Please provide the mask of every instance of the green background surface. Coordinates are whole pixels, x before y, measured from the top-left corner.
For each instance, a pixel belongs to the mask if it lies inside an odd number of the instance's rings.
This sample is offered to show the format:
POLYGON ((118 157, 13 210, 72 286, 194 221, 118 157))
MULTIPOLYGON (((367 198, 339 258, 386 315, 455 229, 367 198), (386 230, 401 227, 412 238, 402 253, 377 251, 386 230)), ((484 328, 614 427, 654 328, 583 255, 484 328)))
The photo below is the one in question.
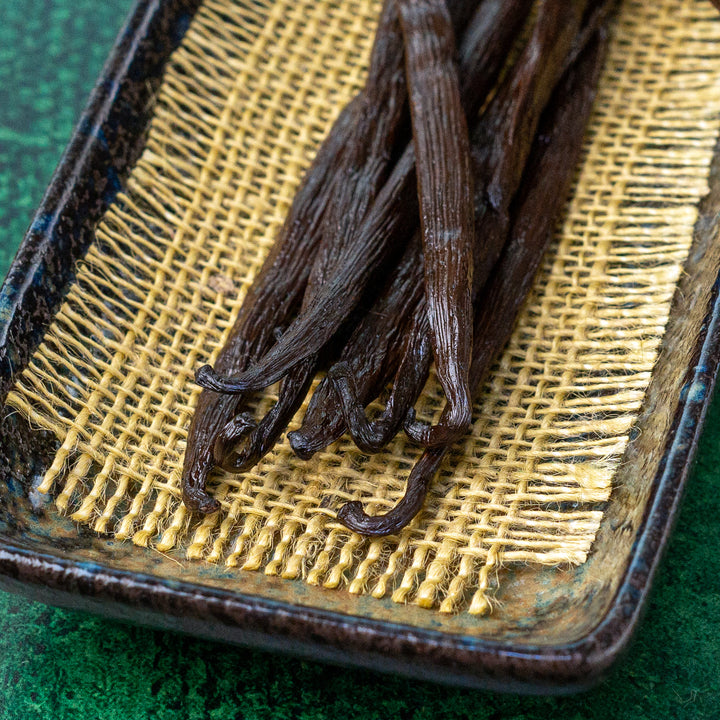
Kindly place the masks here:
MULTIPOLYGON (((720 718, 720 450, 720 400, 716 400, 710 411, 697 460, 676 527, 634 644, 601 688, 568 698, 532 698, 442 687, 363 671, 334 667, 196 640, 176 634, 125 625, 81 613, 61 610, 0 592, 0 718, 72 718, 134 720, 144 718, 211 718, 217 720, 244 718, 400 718, 416 720, 455 718, 499 719, 662 718, 720 718)), ((117 32, 132 3, 128 0, 0 0, 0 275, 4 276, 117 32)))

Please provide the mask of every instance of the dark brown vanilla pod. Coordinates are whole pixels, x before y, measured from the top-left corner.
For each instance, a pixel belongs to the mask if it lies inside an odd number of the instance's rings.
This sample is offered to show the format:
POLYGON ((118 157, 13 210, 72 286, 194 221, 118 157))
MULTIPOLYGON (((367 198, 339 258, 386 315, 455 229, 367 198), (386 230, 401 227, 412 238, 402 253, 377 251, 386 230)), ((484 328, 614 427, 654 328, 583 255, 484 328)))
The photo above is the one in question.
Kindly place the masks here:
POLYGON ((461 103, 460 86, 454 61, 455 43, 450 19, 442 0, 397 0, 403 32, 406 68, 412 123, 424 259, 425 296, 431 344, 438 380, 446 399, 445 423, 430 431, 429 445, 440 445, 464 434, 472 421, 472 405, 469 383, 469 370, 472 347, 472 280, 474 227, 473 180, 470 164, 470 148, 466 118, 461 103))
POLYGON ((419 237, 414 237, 378 296, 359 321, 343 348, 337 361, 328 371, 328 377, 324 378, 315 390, 300 428, 288 434, 291 446, 299 457, 306 459, 341 437, 346 429, 345 419, 339 410, 331 376, 344 372, 352 375, 352 382, 357 378, 357 386, 353 384, 356 394, 367 404, 379 395, 396 372, 410 330, 411 316, 400 311, 409 303, 413 305, 423 294, 421 279, 422 251, 419 237))
MULTIPOLYGON (((418 209, 415 187, 415 160, 413 147, 410 143, 400 158, 358 231, 358 237, 364 240, 354 244, 312 305, 290 325, 280 340, 257 364, 237 376, 215 371, 209 366, 203 366, 196 372, 196 381, 203 387, 220 392, 237 393, 265 387, 282 378, 293 365, 321 349, 332 337, 361 301, 369 282, 392 254, 407 241, 416 228, 418 209)), ((529 0, 507 0, 516 12, 510 15, 506 6, 485 0, 474 14, 466 34, 474 45, 487 46, 489 51, 480 53, 462 43, 459 54, 479 64, 463 66, 460 73, 465 79, 468 95, 464 100, 474 106, 479 106, 494 84, 507 54, 508 46, 532 4, 529 0), (493 20, 515 18, 512 23, 498 24, 493 20), (476 26, 484 28, 484 32, 472 31, 476 26)))
MULTIPOLYGON (((359 102, 355 100, 342 110, 302 182, 273 248, 250 288, 228 339, 218 356, 216 366, 220 372, 234 374, 242 371, 252 362, 263 356, 275 340, 276 330, 286 327, 300 304, 319 243, 322 218, 333 196, 332 180, 338 157, 343 151, 359 102)), ((216 435, 243 407, 243 399, 207 391, 201 393, 189 428, 182 475, 183 500, 189 509, 205 513, 215 512, 220 506, 205 490, 207 478, 214 466, 213 447, 216 435)))
MULTIPOLYGON (((300 314, 308 308, 329 277, 349 244, 355 240, 357 228, 387 177, 399 136, 407 120, 406 85, 403 70, 403 56, 400 27, 394 0, 386 0, 383 8, 371 54, 368 78, 361 94, 355 125, 348 134, 347 144, 335 174, 335 197, 323 220, 321 231, 321 240, 306 287, 300 314)), ((251 466, 271 449, 304 399, 319 361, 319 353, 314 353, 290 369, 281 385, 277 404, 249 434, 242 433, 243 447, 231 452, 229 457, 216 456, 217 463, 225 469, 238 472, 251 466)), ((223 436, 216 449, 228 446, 230 436, 223 436)))
POLYGON ((360 449, 368 453, 378 452, 399 432, 410 408, 417 398, 418 388, 422 389, 429 374, 431 354, 429 339, 429 328, 423 318, 418 319, 425 326, 419 331, 413 328, 410 332, 390 396, 383 412, 370 422, 367 417, 362 400, 355 382, 355 377, 348 366, 337 364, 331 368, 328 375, 334 387, 342 406, 344 417, 353 440, 360 449))
POLYGON ((371 516, 365 513, 360 501, 349 501, 338 510, 337 519, 350 530, 368 537, 382 537, 397 533, 410 523, 421 509, 425 499, 429 485, 437 472, 446 453, 448 447, 426 449, 413 468, 407 481, 406 491, 400 501, 389 511, 383 515, 371 516))
POLYGON ((588 0, 542 0, 531 37, 520 61, 523 72, 513 74, 513 81, 504 88, 503 96, 494 106, 493 113, 479 128, 481 135, 474 139, 474 161, 488 173, 487 193, 490 206, 499 211, 508 206, 517 187, 525 165, 527 150, 535 135, 535 128, 553 90, 573 54, 573 48, 578 41, 588 0))
MULTIPOLYGON (((422 287, 422 266, 421 247, 410 244, 382 295, 362 320, 350 341, 337 366, 333 366, 315 392, 301 427, 289 435, 291 444, 298 457, 306 458, 338 439, 347 427, 356 444, 366 452, 376 452, 386 445, 398 431, 422 389, 429 371, 430 355, 427 340, 427 323, 422 287), (378 396, 392 376, 393 367, 396 379, 385 409, 381 415, 371 420, 365 414, 363 408, 378 396), (385 375, 376 375, 381 365, 381 347, 375 347, 368 363, 363 362, 366 343, 376 343, 389 332, 397 340, 386 350, 389 354, 385 375), (405 337, 400 318, 404 318, 405 326, 418 325, 412 336, 405 337), (342 403, 344 419, 337 416, 337 399, 342 403), (332 390, 332 383, 337 388, 338 396, 332 390)), ((464 106, 473 117, 498 76, 512 45, 528 15, 532 0, 485 0, 466 32, 461 49, 463 67, 485 67, 485 72, 478 78, 468 74, 463 76, 462 90, 464 106)))
MULTIPOLYGON (((472 258, 474 281, 473 297, 486 280, 501 251, 509 225, 509 207, 519 185, 541 113, 545 108, 553 90, 568 65, 579 35, 587 2, 583 0, 542 0, 532 34, 517 63, 477 124, 472 136, 473 170, 479 193, 475 200, 475 210, 480 219, 475 228, 477 243, 472 258)), ((452 413, 445 414, 435 427, 416 421, 411 412, 405 425, 406 432, 414 441, 429 447, 452 443, 463 435, 452 413)), ((441 369, 435 354, 436 369, 441 369)))
MULTIPOLYGON (((554 22, 554 33, 547 28, 532 35, 528 45, 477 123, 472 135, 472 151, 484 161, 474 163, 476 224, 473 254, 473 298, 485 283, 507 236, 509 220, 509 202, 521 178, 511 172, 514 166, 506 165, 505 189, 500 207, 496 209, 488 202, 485 181, 492 176, 497 157, 483 150, 481 143, 488 142, 489 131, 497 127, 499 117, 508 112, 508 98, 512 98, 519 104, 524 104, 520 93, 537 93, 536 103, 530 106, 537 117, 547 101, 552 87, 547 77, 558 79, 579 53, 579 44, 585 44, 590 36, 588 26, 594 32, 601 17, 596 11, 576 39, 565 58, 555 53, 556 66, 553 74, 538 60, 561 39, 566 47, 574 26, 563 27, 546 6, 540 8, 538 22, 554 22)), ((409 435, 418 442, 428 445, 453 439, 444 429, 440 433, 424 423, 414 422, 412 407, 421 393, 428 374, 431 358, 425 338, 427 322, 424 298, 419 301, 398 297, 392 314, 414 313, 414 335, 408 339, 406 352, 396 376, 391 395, 385 410, 380 417, 370 421, 362 411, 365 402, 361 378, 350 376, 345 366, 338 372, 329 371, 329 378, 334 382, 350 433, 357 445, 367 452, 377 451, 390 441, 404 421, 409 435)), ((514 148, 524 162, 530 150, 531 136, 526 136, 514 148)), ((418 263, 417 283, 423 282, 418 263)))
POLYGON ((277 401, 259 423, 244 413, 239 414, 222 429, 216 437, 213 447, 213 455, 217 465, 228 472, 238 473, 249 469, 255 465, 273 448, 281 434, 297 411, 305 397, 317 370, 316 358, 314 356, 296 365, 282 382, 277 401))
MULTIPOLYGON (((606 33, 602 30, 594 35, 585 50, 565 75, 543 117, 513 210, 513 221, 509 241, 505 247, 491 280, 480 294, 475 304, 474 335, 470 380, 475 397, 480 392, 487 373, 511 336, 517 314, 533 284, 534 278, 564 205, 581 154, 585 129, 592 107, 606 49, 606 33)), ((339 510, 338 519, 350 529, 366 536, 382 536, 399 532, 421 508, 428 488, 448 448, 430 448, 425 451, 410 473, 405 496, 387 514, 368 517, 359 502, 348 503, 339 510)))

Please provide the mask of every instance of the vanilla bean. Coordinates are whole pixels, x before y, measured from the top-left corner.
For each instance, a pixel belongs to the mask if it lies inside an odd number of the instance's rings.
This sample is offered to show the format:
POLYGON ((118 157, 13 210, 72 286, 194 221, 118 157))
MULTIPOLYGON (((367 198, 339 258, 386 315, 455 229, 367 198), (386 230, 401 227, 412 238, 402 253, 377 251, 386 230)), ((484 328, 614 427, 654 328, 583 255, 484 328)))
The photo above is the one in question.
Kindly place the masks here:
MULTIPOLYGON (((265 354, 274 341, 277 329, 285 327, 300 304, 320 238, 319 231, 324 214, 333 194, 332 181, 339 154, 343 151, 359 105, 358 101, 352 101, 340 114, 319 150, 296 195, 284 224, 269 255, 250 289, 228 339, 218 355, 215 365, 220 372, 237 373, 265 354)), ((188 509, 206 513, 215 512, 220 506, 205 490, 208 475, 215 465, 212 448, 217 434, 243 408, 243 399, 203 390, 198 400, 188 432, 182 478, 183 500, 188 509)))
POLYGON ((461 103, 460 86, 454 61, 455 45, 450 19, 442 0, 398 0, 404 42, 406 70, 412 121, 424 261, 425 304, 429 322, 430 339, 439 383, 445 395, 444 430, 454 436, 464 434, 471 423, 472 407, 469 384, 469 368, 472 349, 472 284, 474 212, 473 191, 467 123, 461 103))
MULTIPOLYGON (((418 239, 409 245, 380 296, 361 321, 342 352, 339 365, 330 368, 328 375, 316 389, 300 428, 288 435, 293 449, 299 457, 306 458, 338 439, 345 431, 347 423, 337 407, 337 397, 332 387, 333 382, 340 389, 344 413, 350 421, 348 427, 358 447, 369 452, 378 451, 396 434, 418 394, 413 389, 424 384, 430 363, 424 334, 416 331, 414 345, 399 372, 407 331, 424 316, 424 294, 422 286, 422 245, 418 239), (361 410, 377 396, 394 374, 396 381, 385 411, 371 422, 361 410), (422 302, 422 310, 414 321, 411 310, 417 307, 422 302), (373 346, 373 352, 366 351, 369 344, 373 346)), ((464 35, 460 50, 463 103, 470 116, 474 117, 489 91, 495 84, 511 47, 526 19, 532 3, 528 0, 485 0, 474 16, 464 35)))
MULTIPOLYGON (((407 116, 406 102, 407 94, 404 75, 400 25, 394 0, 385 0, 371 54, 367 81, 360 95, 354 126, 348 134, 347 143, 335 174, 334 199, 323 220, 319 247, 314 260, 303 298, 301 314, 311 305, 337 264, 372 202, 387 178, 393 153, 407 116)), ((238 427, 229 424, 214 446, 216 462, 225 470, 239 472, 252 466, 271 449, 301 404, 316 372, 320 353, 314 353, 290 369, 280 386, 277 404, 253 429, 241 422, 238 427), (242 447, 233 446, 242 441, 242 447)))
MULTIPOLYGON (((539 8, 532 35, 513 73, 498 93, 475 129, 472 140, 474 172, 482 197, 476 199, 476 212, 478 216, 476 246, 469 264, 474 266, 475 283, 473 297, 486 280, 500 253, 507 236, 509 206, 520 182, 540 116, 564 70, 580 31, 587 0, 543 0, 539 8)), ((415 420, 412 412, 405 424, 405 431, 414 441, 429 447, 436 447, 457 441, 468 428, 458 424, 456 413, 450 410, 433 426, 415 420)), ((432 331, 432 309, 429 300, 426 304, 432 331)), ((436 373, 441 369, 434 349, 436 373)), ((438 374, 443 390, 447 393, 442 377, 438 374)), ((471 401, 467 412, 471 415, 471 401)))
MULTIPOLYGON (((529 291, 562 209, 582 150, 585 127, 591 110, 607 44, 605 30, 596 33, 586 49, 564 76, 543 116, 514 206, 510 239, 503 251, 491 281, 478 297, 475 306, 474 336, 470 380, 474 395, 478 395, 489 369, 510 337, 517 314, 529 291)), ((410 522, 422 506, 426 492, 448 448, 427 448, 409 475, 405 496, 387 514, 375 516, 366 515, 359 501, 348 502, 338 510, 338 519, 350 529, 367 536, 383 536, 397 532, 410 522)))
MULTIPOLYGON (((473 297, 477 295, 487 279, 507 237, 509 203, 520 181, 517 171, 521 164, 505 164, 499 208, 495 208, 488 202, 486 186, 503 156, 488 149, 492 134, 501 123, 501 118, 509 116, 516 122, 505 129, 506 137, 521 136, 513 142, 513 151, 521 158, 527 158, 532 137, 527 131, 529 125, 533 129, 557 79, 573 61, 606 14, 597 7, 563 58, 560 49, 569 45, 582 14, 582 7, 575 7, 575 26, 559 16, 557 2, 541 6, 534 32, 528 44, 474 129, 471 142, 475 161, 473 170, 476 180, 475 206, 476 210, 473 297), (542 63, 541 58, 550 54, 553 65, 542 63), (516 127, 522 121, 525 135, 516 127), (527 97, 534 94, 534 102, 528 102, 527 97), (518 106, 524 109, 522 114, 517 111, 518 106)), ((385 412, 371 422, 361 409, 372 397, 360 395, 365 388, 359 375, 352 376, 347 365, 329 373, 329 380, 334 383, 351 435, 361 449, 367 452, 377 451, 392 439, 421 393, 429 371, 431 360, 428 343, 423 340, 428 331, 424 296, 413 297, 409 294, 394 296, 395 305, 386 309, 389 314, 398 317, 412 313, 413 336, 407 340, 407 352, 400 364, 385 412)), ((432 429, 424 424, 412 422, 412 414, 405 427, 420 442, 432 445, 432 429)), ((454 439, 454 434, 443 432, 435 441, 443 444, 454 439)), ((418 283, 423 282, 417 261, 409 261, 415 268, 418 283)))
MULTIPOLYGON (((219 392, 237 393, 264 387, 282 378, 293 365, 319 350, 329 341, 358 305, 370 281, 393 253, 398 253, 417 226, 418 203, 415 188, 415 156, 411 143, 400 158, 356 234, 363 240, 352 244, 350 251, 344 255, 331 280, 327 282, 310 307, 292 323, 278 343, 255 365, 239 375, 221 372, 209 366, 202 366, 195 375, 199 385, 219 392)), ((487 53, 476 51, 475 45, 480 46, 490 40, 495 32, 503 33, 490 19, 502 19, 506 17, 502 2, 485 0, 474 14, 467 35, 469 40, 460 47, 460 56, 473 63, 461 68, 466 93, 462 99, 465 112, 478 109, 492 86, 485 78, 487 53), (485 27, 484 33, 472 31, 476 27, 485 27)), ((513 5, 518 12, 530 9, 531 0, 513 5)))

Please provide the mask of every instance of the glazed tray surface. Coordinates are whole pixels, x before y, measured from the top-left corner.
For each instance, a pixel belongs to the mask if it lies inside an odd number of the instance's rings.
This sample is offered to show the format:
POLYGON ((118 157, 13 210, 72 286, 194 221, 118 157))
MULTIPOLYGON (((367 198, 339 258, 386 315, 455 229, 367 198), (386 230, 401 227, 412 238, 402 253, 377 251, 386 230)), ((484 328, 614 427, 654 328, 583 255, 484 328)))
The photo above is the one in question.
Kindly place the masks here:
MULTIPOLYGON (((639 617, 686 478, 716 371, 718 245, 715 107, 697 105, 697 94, 720 85, 720 58, 708 56, 706 39, 720 33, 711 7, 686 9, 669 0, 651 13, 639 3, 623 2, 612 30, 611 50, 583 165, 559 236, 513 338, 477 410, 481 419, 442 476, 424 514, 404 535, 385 544, 363 542, 334 523, 332 498, 366 497, 379 509, 393 503, 414 450, 400 446, 378 461, 338 461, 350 444, 333 447, 312 471, 296 466, 281 449, 250 482, 219 479, 215 489, 226 504, 220 519, 192 524, 177 501, 177 478, 185 424, 197 393, 191 382, 193 364, 218 349, 242 295, 277 229, 299 177, 338 109, 359 86, 377 7, 289 9, 281 3, 214 2, 140 2, 127 23, 3 287, 0 363, 4 412, 0 563, 3 586, 51 602, 212 637, 453 682, 529 690, 564 691, 596 682, 624 648, 639 617), (204 340, 186 339, 179 374, 160 358, 157 386, 135 365, 119 365, 113 321, 139 335, 153 333, 129 310, 117 311, 105 281, 131 306, 145 302, 142 272, 167 237, 175 258, 163 271, 182 274, 201 302, 197 315, 179 313, 204 340), (557 422, 527 445, 527 434, 494 466, 488 448, 503 447, 513 401, 525 416, 542 404, 532 367, 546 380, 555 358, 589 349, 618 359, 619 372, 603 371, 601 389, 576 384, 561 399, 595 404, 592 414, 553 409, 557 422), (152 481, 145 469, 122 484, 107 458, 131 445, 130 436, 169 397, 164 381, 177 397, 169 411, 178 430, 172 437, 159 433, 161 447, 169 448, 152 481), (580 340, 553 319, 553 298, 568 296, 564 278, 587 288, 608 287, 630 267, 636 274, 611 299, 577 295, 586 320, 580 340), (105 415, 86 412, 92 397, 114 408, 133 371, 156 404, 113 427, 105 415), (193 61, 212 68, 204 96, 190 92, 193 61), (581 437, 582 445, 549 472, 546 463, 581 437), (181 250, 185 226, 209 241, 181 250), (521 458, 526 486, 506 492, 521 458), (207 175, 212 192, 182 204, 207 175), (529 335, 541 316, 545 334, 559 329, 553 340, 529 335), (254 240, 238 246, 231 228, 237 224, 254 240), (553 531, 527 535, 529 516, 553 531), (297 68, 321 78, 320 88, 304 81, 297 68), (649 47, 670 60, 657 64, 643 49, 649 47), (174 145, 156 144, 163 131, 173 133, 174 145), (510 509, 494 515, 486 510, 507 501, 510 509), (81 351, 57 354, 81 338, 81 351), (91 308, 78 326, 78 307, 91 308), (321 41, 323 55, 306 49, 321 41), (159 128, 170 110, 174 121, 159 128)), ((183 290, 173 286, 158 299, 165 308, 183 307, 183 290)), ((431 416, 440 400, 430 387, 423 408, 431 416)))

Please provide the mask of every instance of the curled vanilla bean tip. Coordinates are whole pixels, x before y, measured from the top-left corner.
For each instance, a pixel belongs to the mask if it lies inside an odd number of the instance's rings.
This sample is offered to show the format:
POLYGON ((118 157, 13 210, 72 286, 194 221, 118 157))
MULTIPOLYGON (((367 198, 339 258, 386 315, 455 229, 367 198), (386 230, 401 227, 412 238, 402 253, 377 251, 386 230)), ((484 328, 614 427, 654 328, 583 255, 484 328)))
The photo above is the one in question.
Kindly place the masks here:
POLYGON ((291 432, 287 435, 290 445, 295 455, 302 460, 309 460, 317 450, 310 443, 308 439, 301 430, 297 430, 291 432))
POLYGON ((416 512, 403 511, 396 507, 385 515, 377 516, 369 516, 363 509, 362 504, 358 501, 352 501, 339 508, 337 519, 347 528, 361 535, 369 537, 382 537, 394 534, 404 527, 412 518, 416 512))
POLYGON ((428 448, 437 448, 453 444, 465 436, 472 422, 472 414, 471 407, 454 406, 450 409, 458 411, 454 413, 443 414, 442 424, 434 426, 424 422, 416 421, 408 414, 403 424, 404 431, 412 440, 428 448))
MULTIPOLYGON (((408 437, 415 442, 429 448, 446 446, 451 444, 457 439, 451 436, 454 426, 452 425, 433 425, 424 421, 417 420, 415 408, 411 408, 408 412, 403 423, 403 429, 408 437), (433 442, 433 438, 439 441, 437 445, 433 442), (445 438, 441 433, 445 433, 445 438)), ((464 436, 464 431, 461 436, 464 436)))
POLYGON ((403 427, 407 435, 414 441, 428 448, 437 448, 451 445, 464 437, 467 433, 472 421, 472 410, 470 404, 466 405, 456 405, 451 407, 451 412, 443 415, 442 423, 435 426, 422 422, 415 422, 406 417, 403 427))
POLYGON ((213 456, 216 463, 221 468, 232 472, 236 472, 234 464, 230 464, 228 460, 235 453, 235 449, 240 441, 252 433, 258 425, 254 417, 249 413, 239 413, 224 425, 217 435, 213 445, 213 456))
POLYGON ((328 370, 328 377, 334 388, 340 402, 347 426, 357 447, 363 452, 372 453, 378 452, 391 438, 394 432, 388 437, 388 427, 382 417, 372 422, 368 420, 363 404, 359 400, 354 376, 349 364, 345 362, 338 362, 328 370))
POLYGON ((338 521, 354 532, 367 537, 382 537, 397 533, 410 523, 420 510, 423 504, 428 484, 424 483, 418 491, 412 492, 412 488, 409 486, 406 493, 397 505, 383 515, 371 516, 364 511, 361 502, 357 501, 348 502, 339 509, 337 515, 338 521))
POLYGON ((348 502, 338 510, 337 519, 346 527, 354 532, 369 537, 380 537, 397 533, 410 523, 422 508, 429 485, 445 454, 445 448, 434 450, 426 450, 413 468, 407 480, 405 493, 399 502, 384 515, 371 516, 366 513, 359 501, 348 502))
POLYGON ((186 486, 183 490, 183 502, 188 509, 193 512, 197 512, 204 515, 209 515, 220 510, 220 502, 208 494, 204 489, 186 486))
POLYGON ((219 374, 215 371, 211 365, 206 364, 197 369, 194 382, 205 389, 224 394, 241 394, 247 391, 248 387, 244 384, 235 382, 233 378, 219 374))

